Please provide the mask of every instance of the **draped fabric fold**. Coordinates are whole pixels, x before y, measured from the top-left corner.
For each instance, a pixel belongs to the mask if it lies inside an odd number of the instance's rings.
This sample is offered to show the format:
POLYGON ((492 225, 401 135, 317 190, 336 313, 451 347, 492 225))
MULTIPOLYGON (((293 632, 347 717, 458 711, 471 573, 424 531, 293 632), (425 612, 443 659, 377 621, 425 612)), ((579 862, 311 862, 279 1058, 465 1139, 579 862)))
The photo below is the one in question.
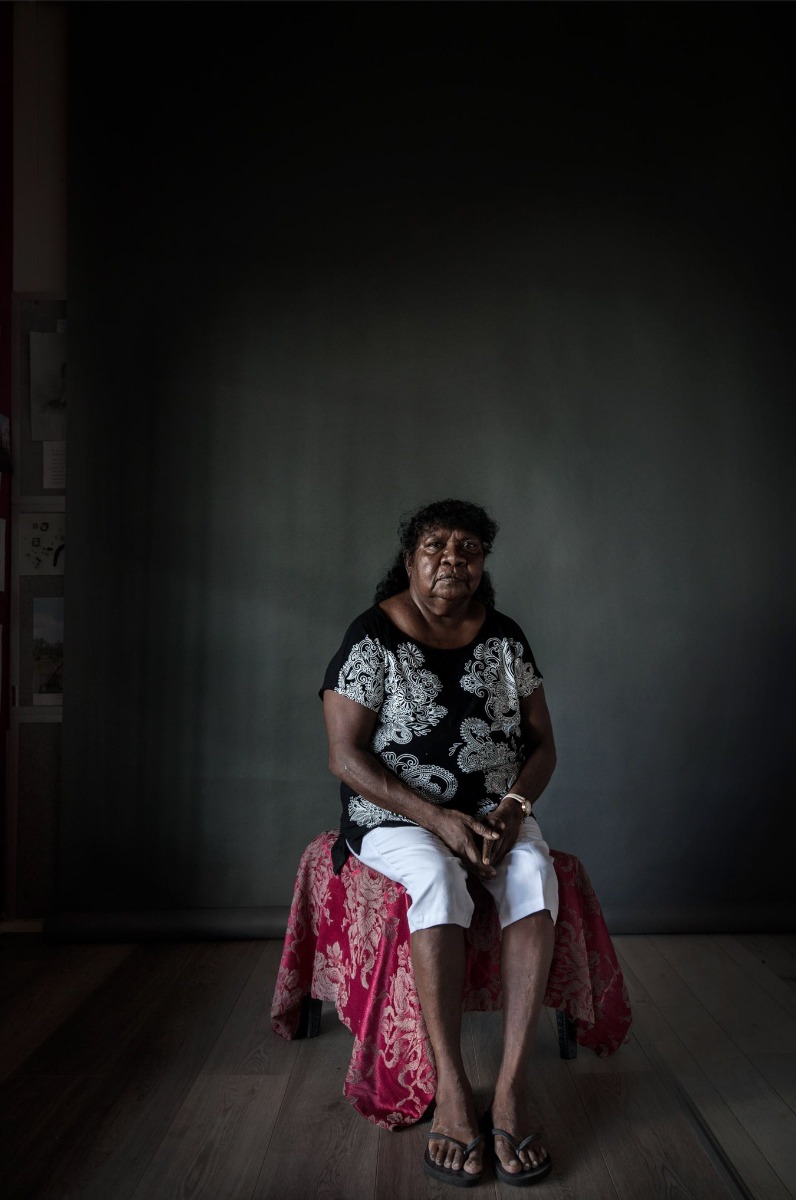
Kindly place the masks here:
MULTIPOLYGON (((307 995, 334 1003, 340 1018, 355 1036, 352 1054, 343 1093, 363 1116, 388 1130, 418 1122, 435 1095, 436 1079, 433 1057, 412 974, 406 890, 351 857, 338 876, 333 873, 331 853, 337 833, 325 832, 312 841, 301 857, 271 1013, 273 1030, 288 1039, 298 1030, 301 1001, 307 995)), ((544 1004, 564 1011, 576 1026, 577 1042, 603 1056, 613 1053, 628 1037, 631 1015, 626 988, 600 906, 584 867, 575 856, 552 850, 561 895, 554 954, 544 1004)), ((473 879, 470 884, 476 907, 471 927, 465 934, 467 950, 463 1010, 494 1011, 502 1008, 499 967, 501 934, 495 907, 488 893, 473 879)))

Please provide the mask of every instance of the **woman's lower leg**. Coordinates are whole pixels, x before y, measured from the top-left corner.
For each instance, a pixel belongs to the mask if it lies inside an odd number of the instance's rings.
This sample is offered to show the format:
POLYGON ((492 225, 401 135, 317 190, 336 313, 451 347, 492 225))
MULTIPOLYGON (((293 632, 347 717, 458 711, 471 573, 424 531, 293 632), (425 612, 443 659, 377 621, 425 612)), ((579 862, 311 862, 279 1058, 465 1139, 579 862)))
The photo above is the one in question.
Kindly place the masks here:
MULTIPOLYGON (((433 1132, 446 1133, 468 1144, 478 1134, 477 1119, 471 1086, 465 1072, 461 1046, 461 1019, 465 961, 464 930, 458 925, 445 924, 417 931, 411 937, 413 971, 421 1007, 434 1054, 437 1076, 436 1112, 433 1132)), ((462 1151, 451 1142, 431 1140, 428 1152, 437 1166, 477 1173, 482 1167, 481 1147, 476 1148, 464 1164, 462 1151)))
MULTIPOLYGON (((503 1056, 496 1086, 493 1108, 494 1125, 505 1129, 520 1141, 533 1132, 528 1102, 528 1079, 530 1059, 552 960, 554 941, 554 926, 549 912, 545 910, 524 918, 504 928, 502 933, 501 970, 504 1016, 503 1056)), ((517 1158, 504 1139, 497 1137, 495 1149, 504 1167, 511 1172, 541 1165, 548 1156, 543 1142, 535 1142, 517 1158)))

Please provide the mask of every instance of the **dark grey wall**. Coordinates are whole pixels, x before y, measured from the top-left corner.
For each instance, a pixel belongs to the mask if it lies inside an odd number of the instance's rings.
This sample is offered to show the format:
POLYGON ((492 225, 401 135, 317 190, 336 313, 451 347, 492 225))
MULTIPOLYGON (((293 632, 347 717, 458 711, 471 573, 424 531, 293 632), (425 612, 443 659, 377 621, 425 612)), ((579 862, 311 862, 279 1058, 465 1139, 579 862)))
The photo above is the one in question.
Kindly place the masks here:
POLYGON ((503 525, 492 566, 500 606, 526 626, 544 673, 559 746, 559 769, 538 811, 551 844, 581 855, 617 928, 769 926, 791 906, 791 682, 793 670, 791 252, 783 239, 789 222, 787 70, 778 6, 72 5, 70 19, 70 467, 67 690, 59 907, 86 910, 240 908, 286 904, 303 844, 338 819, 337 787, 327 772, 317 685, 348 621, 369 604, 402 511, 426 500, 459 493, 488 505, 503 525))

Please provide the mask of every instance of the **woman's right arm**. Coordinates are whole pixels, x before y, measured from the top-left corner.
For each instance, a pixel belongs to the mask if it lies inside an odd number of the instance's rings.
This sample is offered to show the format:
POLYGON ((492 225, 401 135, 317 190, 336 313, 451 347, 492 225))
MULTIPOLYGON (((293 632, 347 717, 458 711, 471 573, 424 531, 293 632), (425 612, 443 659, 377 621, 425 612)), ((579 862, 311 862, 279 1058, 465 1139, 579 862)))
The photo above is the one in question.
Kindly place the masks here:
POLYGON ((495 867, 482 862, 482 838, 495 839, 500 835, 495 829, 461 812, 436 806, 406 785, 376 757, 369 748, 379 714, 328 688, 323 694, 323 705, 329 749, 329 770, 354 792, 392 813, 405 817, 439 837, 471 870, 487 878, 495 876, 495 867))

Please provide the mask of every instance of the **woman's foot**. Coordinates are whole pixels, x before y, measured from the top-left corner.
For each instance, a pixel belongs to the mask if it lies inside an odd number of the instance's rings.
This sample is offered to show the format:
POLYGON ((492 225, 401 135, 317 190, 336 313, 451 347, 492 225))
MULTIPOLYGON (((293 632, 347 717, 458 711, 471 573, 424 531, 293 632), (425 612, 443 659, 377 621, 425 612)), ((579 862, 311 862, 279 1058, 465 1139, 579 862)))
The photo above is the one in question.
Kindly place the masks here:
POLYGON ((435 1111, 426 1154, 434 1166, 455 1172, 461 1171, 467 1175, 479 1175, 483 1168, 483 1144, 476 1145, 466 1157, 463 1148, 442 1137, 435 1139, 434 1134, 445 1134, 466 1146, 479 1136, 479 1127, 472 1095, 458 1092, 448 1096, 437 1095, 435 1111))
MULTIPOLYGON (((511 1135, 516 1147, 539 1128, 524 1096, 510 1093, 496 1093, 491 1110, 492 1127, 504 1130, 511 1135)), ((507 1174, 520 1176, 524 1173, 535 1171, 548 1165, 550 1161, 549 1154, 542 1138, 537 1137, 527 1146, 517 1151, 503 1136, 496 1135, 494 1140, 496 1157, 500 1165, 507 1174)))

